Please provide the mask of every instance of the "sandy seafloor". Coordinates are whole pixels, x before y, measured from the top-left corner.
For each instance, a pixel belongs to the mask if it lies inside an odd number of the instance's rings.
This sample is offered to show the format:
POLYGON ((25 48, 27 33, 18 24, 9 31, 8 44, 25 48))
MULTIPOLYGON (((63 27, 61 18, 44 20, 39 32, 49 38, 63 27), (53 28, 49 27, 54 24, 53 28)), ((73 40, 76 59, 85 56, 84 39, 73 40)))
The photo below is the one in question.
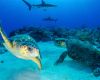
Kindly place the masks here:
POLYGON ((61 64, 57 66, 54 66, 55 61, 57 60, 60 54, 64 51, 66 50, 63 48, 57 47, 52 43, 54 42, 39 42, 38 44, 41 51, 42 57, 42 63, 43 67, 41 71, 40 72, 37 68, 37 65, 31 61, 24 60, 17 58, 10 53, 8 52, 4 53, 6 54, 1 54, 0 56, 0 60, 4 60, 4 63, 0 63, 0 80, 100 80, 100 77, 94 77, 90 69, 87 67, 74 61, 68 57, 66 57, 65 61, 61 64))

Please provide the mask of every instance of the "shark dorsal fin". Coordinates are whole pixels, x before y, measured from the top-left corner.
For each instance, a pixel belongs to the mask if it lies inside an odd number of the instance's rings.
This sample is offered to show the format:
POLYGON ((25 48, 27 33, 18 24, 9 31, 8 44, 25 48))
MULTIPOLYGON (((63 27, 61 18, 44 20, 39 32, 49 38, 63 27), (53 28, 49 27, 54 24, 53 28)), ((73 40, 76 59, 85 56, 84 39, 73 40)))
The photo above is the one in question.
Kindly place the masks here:
POLYGON ((44 0, 41 0, 42 4, 46 4, 44 0))

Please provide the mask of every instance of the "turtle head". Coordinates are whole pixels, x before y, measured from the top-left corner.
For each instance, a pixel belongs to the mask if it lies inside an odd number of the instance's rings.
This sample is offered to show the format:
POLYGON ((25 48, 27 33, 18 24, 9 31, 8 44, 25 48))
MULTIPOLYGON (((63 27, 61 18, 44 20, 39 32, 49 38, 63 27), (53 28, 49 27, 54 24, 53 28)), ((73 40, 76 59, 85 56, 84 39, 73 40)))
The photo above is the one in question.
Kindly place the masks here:
POLYGON ((38 57, 40 58, 40 54, 39 49, 38 49, 34 47, 35 48, 27 47, 27 49, 30 53, 31 56, 38 57))
POLYGON ((21 46, 19 50, 19 53, 26 57, 30 57, 28 58, 33 57, 39 57, 40 59, 40 54, 38 49, 36 48, 31 47, 24 45, 25 46, 21 46))
POLYGON ((41 69, 42 65, 41 64, 40 54, 39 49, 35 48, 36 47, 31 47, 27 46, 23 45, 25 46, 21 46, 20 50, 20 54, 26 59, 27 59, 31 60, 37 64, 39 69, 41 69))
POLYGON ((41 58, 40 53, 39 49, 38 49, 34 47, 35 48, 27 47, 27 49, 30 53, 31 57, 32 56, 31 60, 37 64, 40 71, 41 67, 42 69, 41 58))
POLYGON ((66 40, 63 38, 57 38, 57 40, 56 38, 54 42, 56 46, 62 47, 66 48, 66 40))

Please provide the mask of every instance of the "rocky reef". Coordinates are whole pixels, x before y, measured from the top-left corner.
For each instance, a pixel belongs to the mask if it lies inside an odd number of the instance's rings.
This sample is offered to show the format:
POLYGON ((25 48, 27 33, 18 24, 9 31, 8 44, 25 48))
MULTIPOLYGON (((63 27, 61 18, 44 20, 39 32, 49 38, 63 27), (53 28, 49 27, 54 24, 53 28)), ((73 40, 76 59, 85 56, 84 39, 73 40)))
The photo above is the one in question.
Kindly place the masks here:
POLYGON ((100 27, 91 28, 91 29, 87 27, 83 27, 75 28, 71 29, 73 28, 66 28, 60 27, 48 28, 44 27, 46 28, 39 27, 29 26, 25 26, 27 27, 23 27, 14 31, 10 32, 9 36, 11 37, 12 36, 19 34, 28 34, 32 36, 32 37, 36 39, 36 41, 48 41, 55 40, 55 38, 67 38, 67 39, 71 37, 76 38, 83 41, 88 41, 92 43, 93 44, 99 45, 97 44, 99 43, 100 45, 100 27))
POLYGON ((52 33, 48 30, 45 28, 36 27, 32 27, 28 26, 29 27, 24 27, 22 28, 11 32, 9 36, 11 37, 19 34, 28 34, 32 37, 37 41, 47 41, 51 40, 51 37, 52 33))
POLYGON ((9 36, 11 37, 19 34, 28 34, 32 37, 37 41, 50 41, 55 39, 56 38, 67 38, 70 32, 69 29, 65 28, 59 28, 61 27, 57 28, 58 27, 54 28, 44 28, 38 27, 28 26, 26 27, 25 27, 15 30, 11 32, 10 32, 9 36))

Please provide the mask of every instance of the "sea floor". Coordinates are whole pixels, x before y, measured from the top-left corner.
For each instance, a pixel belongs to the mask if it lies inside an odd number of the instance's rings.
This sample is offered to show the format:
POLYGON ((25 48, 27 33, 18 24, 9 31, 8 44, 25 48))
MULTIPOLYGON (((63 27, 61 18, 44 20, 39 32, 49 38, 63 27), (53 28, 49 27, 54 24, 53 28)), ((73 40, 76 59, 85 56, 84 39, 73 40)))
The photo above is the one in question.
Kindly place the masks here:
POLYGON ((66 50, 66 49, 58 47, 57 47, 52 43, 54 42, 39 42, 38 44, 41 51, 42 57, 42 68, 43 66, 42 70, 39 71, 37 68, 37 66, 34 62, 30 61, 24 60, 17 58, 10 53, 8 52, 4 53, 6 54, 1 54, 0 56, 0 60, 3 60, 4 62, 5 63, 0 63, 0 80, 100 80, 100 77, 94 77, 90 69, 87 67, 74 61, 68 57, 66 57, 65 61, 62 63, 56 66, 54 64, 55 62, 59 57, 62 52, 66 50))

